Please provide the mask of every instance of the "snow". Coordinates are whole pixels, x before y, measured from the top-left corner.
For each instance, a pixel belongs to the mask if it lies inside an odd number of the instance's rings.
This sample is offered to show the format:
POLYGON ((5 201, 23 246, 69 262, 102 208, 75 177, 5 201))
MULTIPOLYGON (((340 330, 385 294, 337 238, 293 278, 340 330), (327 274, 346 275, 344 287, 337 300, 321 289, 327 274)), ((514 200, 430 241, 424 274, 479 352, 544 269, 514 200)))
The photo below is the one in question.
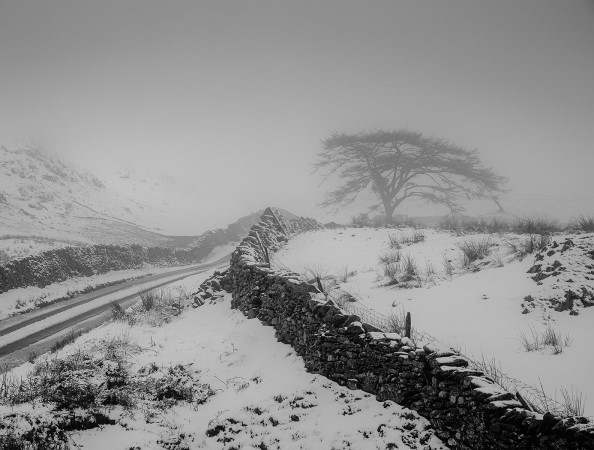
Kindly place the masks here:
MULTIPOLYGON (((340 283, 341 288, 353 294, 362 304, 386 315, 405 311, 411 313, 413 326, 435 337, 443 344, 459 350, 472 359, 490 361, 494 358, 496 366, 508 375, 534 386, 542 386, 550 397, 561 401, 561 388, 580 391, 586 396, 585 413, 594 416, 594 359, 590 357, 594 331, 591 325, 594 320, 594 308, 582 308, 578 317, 550 309, 523 314, 521 305, 526 295, 542 295, 543 287, 536 284, 526 272, 535 263, 531 255, 521 261, 514 260, 507 252, 505 240, 521 239, 516 235, 488 235, 494 244, 484 264, 478 263, 479 272, 468 272, 460 269, 461 253, 456 244, 466 239, 486 237, 482 235, 455 236, 447 232, 424 230, 426 241, 402 247, 400 253, 414 256, 420 268, 422 283, 420 287, 413 283, 413 287, 386 286, 378 258, 389 251, 389 235, 412 235, 413 230, 394 230, 363 228, 312 231, 295 237, 274 256, 282 264, 302 274, 309 267, 316 266, 334 275, 343 274, 345 270, 357 272, 344 283, 340 283), (548 324, 564 336, 569 335, 574 341, 559 354, 554 354, 550 346, 537 351, 527 352, 522 348, 519 337, 521 333, 529 335, 532 329, 542 333, 548 324), (444 255, 457 267, 452 277, 446 274, 443 265, 444 255), (437 273, 429 278, 425 274, 425 266, 431 264, 437 273), (504 267, 498 267, 494 254, 498 252, 504 267)), ((565 236, 554 237, 562 240, 565 236)))
MULTIPOLYGON (((155 362, 160 367, 181 364, 187 366, 217 393, 201 405, 179 403, 168 410, 143 411, 131 409, 126 411, 113 410, 109 416, 118 418, 120 424, 72 433, 71 437, 75 444, 87 450, 100 449, 163 448, 158 442, 181 437, 192 448, 218 449, 253 448, 263 443, 270 449, 335 449, 352 448, 386 449, 391 442, 401 449, 407 441, 421 447, 420 440, 426 438, 430 449, 446 448, 428 427, 428 422, 415 413, 392 402, 378 403, 373 396, 357 390, 351 391, 320 376, 307 373, 302 360, 290 346, 277 342, 273 327, 266 327, 256 320, 249 320, 238 311, 230 309, 230 294, 221 302, 186 311, 176 320, 161 327, 135 326, 119 323, 109 323, 90 332, 60 351, 59 357, 82 351, 89 354, 110 336, 124 336, 143 350, 129 357, 133 371, 155 362)), ((201 273, 171 285, 191 290, 209 275, 201 273)), ((26 376, 32 365, 28 363, 13 370, 9 375, 13 377, 26 376)), ((0 405, 0 414, 20 409, 0 405)), ((23 410, 31 411, 30 405, 22 405, 23 410)))

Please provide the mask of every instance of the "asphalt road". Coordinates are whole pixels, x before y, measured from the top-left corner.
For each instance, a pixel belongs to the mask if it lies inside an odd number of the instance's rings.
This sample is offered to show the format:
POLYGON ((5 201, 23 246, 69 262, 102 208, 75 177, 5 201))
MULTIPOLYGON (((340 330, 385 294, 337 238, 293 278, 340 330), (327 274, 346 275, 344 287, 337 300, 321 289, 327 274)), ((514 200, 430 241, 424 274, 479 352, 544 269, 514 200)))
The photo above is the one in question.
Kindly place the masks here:
POLYGON ((110 318, 111 314, 112 303, 116 302, 125 308, 136 302, 140 293, 148 291, 187 277, 207 271, 228 264, 231 255, 227 255, 222 258, 212 262, 174 270, 129 281, 121 284, 100 289, 53 305, 0 321, 0 371, 4 371, 21 364, 29 359, 31 354, 41 354, 49 350, 56 341, 66 334, 72 331, 80 331, 84 332, 96 327, 110 318), (56 323, 57 315, 75 307, 90 303, 107 295, 116 296, 113 300, 96 306, 66 318, 56 323), (20 330, 19 339, 8 339, 9 335, 20 330), (129 289, 135 286, 143 286, 130 294, 129 289), (129 291, 118 296, 117 293, 125 290, 129 291), (49 322, 44 327, 44 321, 49 322))

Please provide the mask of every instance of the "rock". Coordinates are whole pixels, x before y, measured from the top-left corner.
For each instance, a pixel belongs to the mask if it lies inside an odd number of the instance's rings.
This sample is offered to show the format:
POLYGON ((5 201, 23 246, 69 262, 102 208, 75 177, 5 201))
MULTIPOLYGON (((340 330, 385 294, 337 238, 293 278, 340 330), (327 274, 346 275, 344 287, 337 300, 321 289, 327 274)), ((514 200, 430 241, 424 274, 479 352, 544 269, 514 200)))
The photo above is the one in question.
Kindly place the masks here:
POLYGON ((365 322, 363 322, 362 325, 363 329, 367 332, 384 332, 381 329, 365 322))
POLYGON ((358 380, 356 379, 348 379, 346 383, 348 389, 354 390, 357 389, 358 385, 358 380))
POLYGON ((363 328, 362 323, 357 321, 358 322, 353 322, 348 325, 346 329, 346 334, 356 335, 365 333, 365 329, 363 328))

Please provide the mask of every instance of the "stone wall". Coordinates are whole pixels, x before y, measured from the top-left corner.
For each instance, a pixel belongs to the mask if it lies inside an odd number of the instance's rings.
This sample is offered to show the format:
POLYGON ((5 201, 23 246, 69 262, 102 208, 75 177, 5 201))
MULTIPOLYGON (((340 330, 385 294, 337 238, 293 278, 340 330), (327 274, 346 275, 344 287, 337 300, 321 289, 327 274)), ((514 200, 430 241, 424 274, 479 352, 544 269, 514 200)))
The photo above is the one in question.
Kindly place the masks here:
POLYGON ((440 437, 452 448, 469 449, 594 449, 594 424, 581 417, 561 419, 550 414, 540 414, 525 408, 516 396, 506 391, 480 372, 469 368, 469 362, 461 355, 448 349, 426 346, 420 349, 409 339, 394 333, 384 333, 355 316, 346 314, 313 286, 301 280, 297 274, 274 270, 267 262, 264 246, 271 252, 281 247, 292 234, 317 227, 315 221, 301 219, 291 224, 272 209, 266 209, 260 223, 255 225, 233 254, 229 271, 230 283, 233 296, 232 307, 275 328, 279 341, 289 344, 304 358, 307 369, 354 389, 358 388, 376 395, 379 401, 391 400, 417 411, 430 420, 440 437))
POLYGON ((113 270, 136 269, 146 265, 167 266, 176 266, 192 264, 203 261, 216 246, 228 243, 236 237, 227 229, 205 232, 189 249, 174 249, 162 247, 148 247, 137 244, 127 245, 93 245, 81 247, 64 247, 13 260, 0 267, 0 293, 16 288, 30 286, 42 287, 74 277, 106 273, 113 270))

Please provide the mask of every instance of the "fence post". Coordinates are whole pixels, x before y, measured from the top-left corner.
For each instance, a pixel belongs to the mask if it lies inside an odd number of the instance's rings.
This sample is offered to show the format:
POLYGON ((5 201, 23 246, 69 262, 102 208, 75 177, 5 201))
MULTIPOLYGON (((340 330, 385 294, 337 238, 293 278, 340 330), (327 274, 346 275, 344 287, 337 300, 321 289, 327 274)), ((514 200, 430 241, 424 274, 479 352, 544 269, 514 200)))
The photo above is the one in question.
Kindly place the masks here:
POLYGON ((411 321, 411 316, 410 312, 407 312, 405 324, 405 337, 410 338, 411 336, 411 325, 412 319, 411 321))
POLYGON ((270 259, 269 252, 267 247, 263 245, 264 252, 266 261, 270 267, 270 259))

